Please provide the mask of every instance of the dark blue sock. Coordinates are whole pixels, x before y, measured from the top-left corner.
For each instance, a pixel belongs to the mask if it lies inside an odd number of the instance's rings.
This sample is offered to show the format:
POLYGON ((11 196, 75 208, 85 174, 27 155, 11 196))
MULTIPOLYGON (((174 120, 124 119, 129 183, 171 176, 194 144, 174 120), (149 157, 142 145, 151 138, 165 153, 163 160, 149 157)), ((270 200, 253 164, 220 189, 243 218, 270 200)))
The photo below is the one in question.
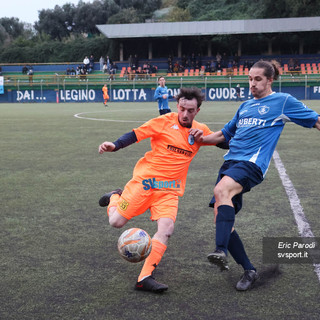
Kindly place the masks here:
POLYGON ((224 251, 227 255, 227 250, 230 236, 232 228, 234 224, 235 216, 235 210, 233 207, 226 205, 222 205, 218 207, 218 214, 216 220, 216 245, 217 249, 224 251))
POLYGON ((241 265, 242 266, 244 270, 256 270, 251 263, 247 255, 242 242, 239 236, 236 231, 235 229, 231 234, 229 240, 228 249, 231 255, 237 263, 241 265))

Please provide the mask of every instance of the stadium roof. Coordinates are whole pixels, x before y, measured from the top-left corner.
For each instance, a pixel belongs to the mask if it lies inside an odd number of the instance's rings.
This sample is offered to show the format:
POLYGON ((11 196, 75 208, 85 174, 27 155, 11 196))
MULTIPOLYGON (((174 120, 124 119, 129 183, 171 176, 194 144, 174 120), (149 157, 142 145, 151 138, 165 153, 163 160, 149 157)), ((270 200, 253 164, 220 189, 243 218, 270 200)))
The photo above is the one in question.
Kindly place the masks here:
POLYGON ((109 38, 117 38, 121 39, 128 38, 166 37, 189 36, 213 35, 234 34, 273 33, 292 32, 301 32, 320 31, 320 17, 306 17, 302 18, 290 18, 268 19, 236 20, 204 21, 182 22, 149 23, 129 24, 116 24, 96 25, 100 32, 109 38))

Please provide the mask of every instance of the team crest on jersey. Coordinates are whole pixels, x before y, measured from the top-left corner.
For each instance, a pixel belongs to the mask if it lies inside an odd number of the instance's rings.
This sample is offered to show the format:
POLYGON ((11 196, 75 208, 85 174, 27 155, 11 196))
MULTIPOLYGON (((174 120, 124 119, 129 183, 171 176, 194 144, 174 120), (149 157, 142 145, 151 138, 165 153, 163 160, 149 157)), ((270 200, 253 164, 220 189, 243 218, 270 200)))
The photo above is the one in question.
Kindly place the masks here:
POLYGON ((270 108, 267 106, 260 106, 258 109, 259 114, 262 115, 263 115, 269 112, 270 108))
POLYGON ((125 211, 127 208, 129 204, 126 200, 122 200, 122 201, 119 206, 121 207, 119 208, 123 211, 125 211))
POLYGON ((179 130, 179 128, 177 124, 175 124, 170 128, 177 130, 179 130))

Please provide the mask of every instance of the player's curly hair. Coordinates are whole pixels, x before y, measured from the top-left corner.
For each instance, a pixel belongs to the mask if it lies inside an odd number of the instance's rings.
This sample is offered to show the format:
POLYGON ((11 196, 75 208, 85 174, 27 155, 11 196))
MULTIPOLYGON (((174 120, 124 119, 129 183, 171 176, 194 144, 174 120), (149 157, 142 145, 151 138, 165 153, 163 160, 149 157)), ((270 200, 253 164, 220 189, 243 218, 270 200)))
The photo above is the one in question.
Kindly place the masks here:
POLYGON ((195 87, 189 87, 191 88, 182 87, 184 88, 180 88, 180 92, 179 93, 176 97, 177 102, 178 101, 182 98, 189 100, 192 100, 194 97, 197 101, 197 108, 199 108, 204 100, 204 96, 199 88, 195 87))
POLYGON ((263 60, 259 60, 259 61, 255 63, 252 67, 253 68, 260 68, 264 69, 264 75, 269 79, 277 80, 280 72, 279 69, 280 69, 280 65, 278 61, 274 60, 269 61, 263 60))

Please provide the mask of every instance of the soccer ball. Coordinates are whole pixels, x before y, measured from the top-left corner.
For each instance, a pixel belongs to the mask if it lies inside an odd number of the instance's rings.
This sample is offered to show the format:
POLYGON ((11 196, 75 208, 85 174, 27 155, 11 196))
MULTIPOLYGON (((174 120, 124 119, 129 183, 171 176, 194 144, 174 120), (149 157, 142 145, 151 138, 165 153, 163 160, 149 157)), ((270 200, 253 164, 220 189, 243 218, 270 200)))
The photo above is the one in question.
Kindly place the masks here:
POLYGON ((147 258, 151 251, 152 247, 152 243, 151 238, 147 232, 141 229, 137 228, 132 228, 123 232, 119 238, 118 243, 118 250, 122 258, 130 262, 135 263, 142 261, 147 258))

